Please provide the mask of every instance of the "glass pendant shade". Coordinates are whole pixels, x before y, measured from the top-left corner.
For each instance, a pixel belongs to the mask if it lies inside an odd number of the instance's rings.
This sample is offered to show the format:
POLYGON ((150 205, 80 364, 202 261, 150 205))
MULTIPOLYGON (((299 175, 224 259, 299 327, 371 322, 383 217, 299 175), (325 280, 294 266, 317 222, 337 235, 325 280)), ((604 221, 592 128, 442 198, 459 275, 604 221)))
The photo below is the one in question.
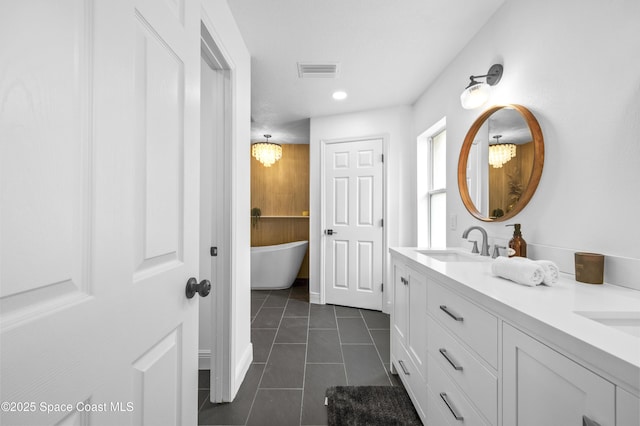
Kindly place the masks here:
POLYGON ((492 167, 497 168, 502 168, 502 166, 516 156, 516 145, 514 144, 506 143, 502 144, 498 143, 489 146, 489 163, 492 167))
POLYGON ((275 143, 267 142, 260 142, 252 145, 252 151, 251 149, 252 156, 262 163, 265 167, 269 167, 282 158, 282 149, 281 145, 275 143))
POLYGON ((484 83, 474 82, 465 89, 462 93, 460 97, 461 104, 464 109, 474 109, 479 107, 488 101, 490 94, 490 88, 489 84, 484 83))

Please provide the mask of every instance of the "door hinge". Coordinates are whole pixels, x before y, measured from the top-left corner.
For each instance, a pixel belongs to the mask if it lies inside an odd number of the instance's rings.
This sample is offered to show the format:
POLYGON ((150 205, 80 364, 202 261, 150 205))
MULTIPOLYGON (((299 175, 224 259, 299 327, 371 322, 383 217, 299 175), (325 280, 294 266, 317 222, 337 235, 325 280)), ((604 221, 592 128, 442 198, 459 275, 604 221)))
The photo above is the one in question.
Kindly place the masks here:
POLYGON ((381 154, 381 162, 384 163, 384 154, 381 154))
POLYGON ((380 226, 383 227, 384 227, 384 219, 381 219, 380 222, 380 226))
POLYGON ((384 285, 385 284, 381 283, 381 292, 384 292, 384 285))
POLYGON ((210 250, 210 255, 213 257, 217 257, 218 253, 218 248, 216 247, 211 247, 210 250))

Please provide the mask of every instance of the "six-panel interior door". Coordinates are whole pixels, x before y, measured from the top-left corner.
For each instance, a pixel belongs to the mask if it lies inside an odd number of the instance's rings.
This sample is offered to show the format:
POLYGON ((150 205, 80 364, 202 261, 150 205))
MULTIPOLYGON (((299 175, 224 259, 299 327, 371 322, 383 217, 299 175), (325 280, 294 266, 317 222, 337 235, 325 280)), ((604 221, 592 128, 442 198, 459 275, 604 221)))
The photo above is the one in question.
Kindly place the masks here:
POLYGON ((374 139, 325 144, 324 167, 325 228, 323 237, 325 241, 325 303, 380 310, 382 305, 383 261, 383 178, 382 139, 374 139))
POLYGON ((191 0, 160 1, 152 0, 62 0, 31 2, 2 2, 0 9, 0 93, 1 229, 0 302, 0 400, 6 403, 0 413, 0 424, 29 424, 192 425, 197 423, 197 298, 185 298, 185 284, 190 276, 197 276, 199 169, 199 130, 200 2, 191 0))

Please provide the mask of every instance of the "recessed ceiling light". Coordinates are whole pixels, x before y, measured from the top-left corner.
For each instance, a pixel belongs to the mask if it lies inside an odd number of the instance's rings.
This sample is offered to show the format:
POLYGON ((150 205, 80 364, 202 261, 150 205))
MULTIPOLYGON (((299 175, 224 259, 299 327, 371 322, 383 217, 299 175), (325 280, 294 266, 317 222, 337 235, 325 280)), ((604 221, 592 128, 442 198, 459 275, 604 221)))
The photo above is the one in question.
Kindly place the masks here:
POLYGON ((336 100, 342 100, 346 98, 347 98, 347 93, 343 91, 337 91, 333 93, 332 97, 336 100))

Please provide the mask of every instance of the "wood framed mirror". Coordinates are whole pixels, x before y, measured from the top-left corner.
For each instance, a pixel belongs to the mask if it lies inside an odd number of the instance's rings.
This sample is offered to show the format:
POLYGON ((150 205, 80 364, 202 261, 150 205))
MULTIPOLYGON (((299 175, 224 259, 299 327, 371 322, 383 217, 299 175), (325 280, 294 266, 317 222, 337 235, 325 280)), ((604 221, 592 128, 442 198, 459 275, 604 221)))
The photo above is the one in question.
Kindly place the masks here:
POLYGON ((541 129, 535 117, 526 107, 515 104, 493 106, 481 114, 471 126, 462 145, 458 165, 458 185, 461 198, 468 211, 477 219, 488 222, 509 220, 519 213, 530 201, 541 178, 544 161, 544 143, 541 129))

